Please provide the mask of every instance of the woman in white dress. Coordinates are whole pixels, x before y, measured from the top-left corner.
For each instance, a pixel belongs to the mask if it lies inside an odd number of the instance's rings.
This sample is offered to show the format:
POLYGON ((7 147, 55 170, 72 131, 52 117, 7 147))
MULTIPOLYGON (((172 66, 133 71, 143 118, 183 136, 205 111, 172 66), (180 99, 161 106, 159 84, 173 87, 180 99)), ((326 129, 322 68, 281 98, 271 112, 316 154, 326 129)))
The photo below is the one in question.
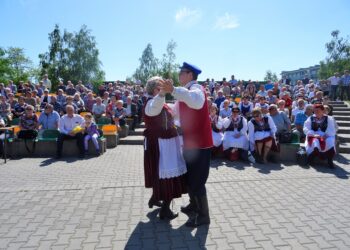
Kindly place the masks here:
POLYGON ((213 150, 214 154, 219 152, 221 147, 223 138, 222 127, 222 119, 221 117, 217 115, 218 111, 218 109, 216 105, 214 104, 212 104, 210 108, 210 115, 209 115, 211 123, 212 129, 213 144, 214 144, 213 150))
POLYGON ((306 152, 308 155, 308 164, 312 164, 315 157, 318 155, 322 158, 326 158, 328 161, 328 165, 330 168, 334 168, 333 159, 335 152, 335 138, 336 132, 335 123, 333 117, 325 115, 325 107, 321 104, 315 104, 314 107, 314 115, 310 116, 305 122, 304 127, 304 132, 307 137, 305 144, 306 152))
POLYGON ((248 140, 247 132, 248 128, 247 123, 247 119, 240 115, 240 111, 238 107, 234 107, 232 110, 232 116, 228 117, 223 120, 223 126, 225 129, 223 140, 223 150, 228 154, 233 151, 239 150, 240 155, 246 160, 247 158, 247 153, 249 145, 248 140))
POLYGON ((267 157, 271 149, 273 142, 275 139, 275 134, 277 129, 271 117, 269 116, 263 116, 262 112, 259 108, 255 108, 252 112, 252 116, 253 118, 249 121, 248 126, 249 139, 250 151, 256 151, 257 162, 260 163, 267 163, 267 157), (256 150, 255 149, 256 146, 256 150))

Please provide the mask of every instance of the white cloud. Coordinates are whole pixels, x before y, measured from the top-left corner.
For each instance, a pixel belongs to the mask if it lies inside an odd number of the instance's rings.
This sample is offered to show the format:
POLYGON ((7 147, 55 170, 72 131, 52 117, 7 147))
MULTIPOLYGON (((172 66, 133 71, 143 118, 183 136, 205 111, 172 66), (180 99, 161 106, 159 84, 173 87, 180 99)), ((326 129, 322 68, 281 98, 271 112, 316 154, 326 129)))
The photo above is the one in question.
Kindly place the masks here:
POLYGON ((186 7, 183 8, 178 10, 175 15, 175 19, 176 23, 180 24, 187 27, 191 26, 195 24, 201 19, 202 13, 198 10, 192 10, 186 7))
POLYGON ((236 28, 239 26, 238 19, 234 16, 227 13, 224 14, 224 15, 217 18, 214 28, 217 29, 221 30, 232 29, 236 28))

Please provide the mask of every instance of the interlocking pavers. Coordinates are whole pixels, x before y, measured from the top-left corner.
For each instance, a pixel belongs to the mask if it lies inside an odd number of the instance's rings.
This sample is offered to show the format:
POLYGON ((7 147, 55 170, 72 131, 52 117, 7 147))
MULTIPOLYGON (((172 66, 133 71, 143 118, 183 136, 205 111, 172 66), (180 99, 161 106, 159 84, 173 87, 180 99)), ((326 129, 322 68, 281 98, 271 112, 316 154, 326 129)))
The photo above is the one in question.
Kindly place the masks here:
MULTIPOLYGON (((71 159, 56 162, 46 159, 35 159, 11 160, 5 165, 0 165, 0 249, 124 249, 166 249, 170 248, 187 249, 285 249, 350 249, 350 185, 349 178, 350 166, 343 161, 338 169, 330 171, 324 167, 304 169, 297 166, 262 165, 248 166, 242 162, 234 163, 216 160, 212 163, 217 167, 212 168, 208 182, 209 203, 212 222, 209 228, 189 229, 183 226, 188 218, 183 214, 170 223, 166 223, 157 219, 157 209, 149 210, 146 204, 152 192, 143 188, 143 156, 142 147, 124 145, 109 151, 101 157, 81 160, 71 159)), ((179 206, 188 202, 188 196, 175 200, 174 209, 179 211, 179 206)))

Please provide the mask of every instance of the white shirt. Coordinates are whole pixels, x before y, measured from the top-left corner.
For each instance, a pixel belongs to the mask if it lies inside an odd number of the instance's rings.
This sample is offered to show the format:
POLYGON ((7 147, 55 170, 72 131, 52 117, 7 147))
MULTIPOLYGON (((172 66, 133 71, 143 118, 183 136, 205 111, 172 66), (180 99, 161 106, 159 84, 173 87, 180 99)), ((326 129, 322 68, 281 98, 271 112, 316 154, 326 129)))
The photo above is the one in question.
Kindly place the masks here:
POLYGON ((172 94, 178 101, 173 105, 171 107, 173 111, 174 119, 174 121, 177 126, 181 126, 180 122, 179 101, 185 102, 187 106, 194 109, 198 110, 202 108, 205 102, 205 96, 203 91, 202 90, 202 86, 200 85, 195 81, 191 81, 184 86, 186 87, 174 87, 172 94))
POLYGON ((74 114, 73 117, 70 117, 66 114, 60 118, 59 125, 59 129, 61 133, 65 134, 69 134, 75 127, 84 125, 83 124, 84 122, 84 118, 77 114, 74 114))
POLYGON ((165 102, 165 97, 162 97, 158 95, 156 95, 156 96, 148 101, 145 108, 145 114, 148 116, 155 116, 159 115, 162 109, 165 102))
POLYGON ((340 78, 341 77, 331 76, 331 77, 327 79, 330 81, 331 85, 335 86, 339 84, 340 78))
POLYGON ((205 96, 202 90, 202 86, 197 83, 196 81, 191 81, 184 86, 186 87, 174 87, 174 91, 172 93, 173 96, 179 101, 185 102, 187 106, 193 109, 199 110, 203 107, 205 100, 205 96))

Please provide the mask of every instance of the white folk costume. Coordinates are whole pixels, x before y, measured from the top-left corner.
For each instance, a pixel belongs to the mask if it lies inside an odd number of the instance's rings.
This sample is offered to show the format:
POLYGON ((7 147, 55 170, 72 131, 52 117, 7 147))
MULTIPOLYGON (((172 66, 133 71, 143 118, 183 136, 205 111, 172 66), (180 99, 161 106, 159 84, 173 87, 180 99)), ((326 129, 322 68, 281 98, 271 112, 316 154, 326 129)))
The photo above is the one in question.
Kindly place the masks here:
POLYGON ((247 132, 248 130, 247 121, 244 117, 239 115, 237 118, 233 118, 232 116, 224 119, 223 122, 223 126, 225 129, 223 141, 223 149, 224 151, 230 148, 237 148, 247 150, 249 146, 247 132), (240 137, 236 138, 234 137, 238 134, 240 134, 240 137))
POLYGON ((307 137, 307 140, 305 140, 305 145, 306 151, 308 155, 310 154, 317 148, 319 152, 326 152, 333 148, 335 151, 335 141, 336 129, 334 125, 335 123, 333 117, 325 115, 321 118, 317 119, 315 115, 311 115, 305 122, 304 127, 304 132, 307 137), (327 138, 323 139, 326 134, 327 138), (321 137, 313 137, 316 135, 321 137))
POLYGON ((209 117, 211 122, 212 130, 212 134, 214 147, 220 147, 222 143, 223 139, 223 135, 222 130, 223 127, 222 122, 222 118, 216 115, 214 117, 210 116, 209 117))
POLYGON ((264 116, 261 122, 257 122, 253 117, 248 123, 248 134, 250 146, 250 150, 253 151, 255 148, 255 143, 258 142, 265 142, 265 141, 270 139, 274 139, 277 129, 271 117, 269 116, 264 116))

